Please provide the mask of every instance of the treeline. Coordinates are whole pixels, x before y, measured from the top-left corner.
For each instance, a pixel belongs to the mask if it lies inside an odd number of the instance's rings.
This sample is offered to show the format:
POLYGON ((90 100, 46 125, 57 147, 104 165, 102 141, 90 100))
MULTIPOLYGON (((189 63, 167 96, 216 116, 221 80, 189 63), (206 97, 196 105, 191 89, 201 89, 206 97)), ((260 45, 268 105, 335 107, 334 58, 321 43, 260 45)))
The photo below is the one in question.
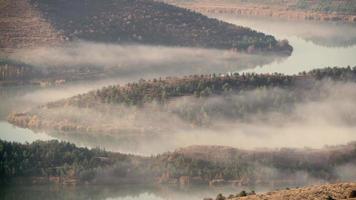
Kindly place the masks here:
POLYGON ((335 12, 345 14, 356 14, 356 6, 354 1, 352 0, 340 0, 336 1, 332 0, 318 0, 314 1, 304 0, 297 0, 295 4, 296 8, 314 11, 325 12, 330 13, 335 12))
POLYGON ((194 75, 181 78, 175 78, 169 77, 165 79, 141 80, 136 83, 132 83, 122 86, 118 85, 105 87, 102 89, 96 91, 92 91, 86 94, 80 95, 64 100, 47 104, 48 107, 57 107, 66 104, 81 107, 90 107, 99 103, 101 103, 135 105, 142 105, 145 103, 155 101, 162 103, 174 97, 187 96, 193 95, 197 97, 206 97, 235 91, 251 89, 264 86, 279 86, 286 87, 292 84, 293 77, 280 74, 260 74, 248 73, 240 74, 237 73, 229 75, 218 75, 214 74, 210 75, 194 75))
POLYGON ((7 81, 22 80, 24 81, 31 78, 34 78, 36 73, 34 71, 32 66, 27 64, 21 63, 6 59, 1 59, 0 57, 0 81, 7 81))
POLYGON ((352 67, 352 68, 349 66, 345 68, 331 67, 324 68, 311 70, 311 71, 307 73, 305 72, 301 73, 301 75, 306 74, 310 75, 314 77, 319 80, 324 79, 338 80, 345 81, 352 81, 356 80, 356 67, 352 67))

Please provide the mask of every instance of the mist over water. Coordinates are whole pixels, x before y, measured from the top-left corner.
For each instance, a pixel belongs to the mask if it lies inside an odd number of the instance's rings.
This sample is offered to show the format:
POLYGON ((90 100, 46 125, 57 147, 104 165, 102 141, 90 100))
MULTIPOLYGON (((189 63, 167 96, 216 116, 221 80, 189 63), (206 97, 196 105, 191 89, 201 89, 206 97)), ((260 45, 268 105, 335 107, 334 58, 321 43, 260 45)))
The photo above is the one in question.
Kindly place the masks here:
POLYGON ((58 47, 45 47, 33 49, 20 50, 10 55, 10 59, 22 62, 34 66, 38 69, 45 71, 50 68, 55 68, 59 70, 68 68, 73 69, 84 67, 92 68, 94 72, 103 77, 107 77, 132 81, 142 78, 145 79, 170 76, 180 76, 196 74, 224 73, 243 70, 270 63, 276 60, 281 60, 286 58, 282 56, 272 55, 257 55, 240 53, 226 50, 206 49, 182 47, 167 47, 161 46, 108 44, 80 41, 78 42, 68 43, 58 47))

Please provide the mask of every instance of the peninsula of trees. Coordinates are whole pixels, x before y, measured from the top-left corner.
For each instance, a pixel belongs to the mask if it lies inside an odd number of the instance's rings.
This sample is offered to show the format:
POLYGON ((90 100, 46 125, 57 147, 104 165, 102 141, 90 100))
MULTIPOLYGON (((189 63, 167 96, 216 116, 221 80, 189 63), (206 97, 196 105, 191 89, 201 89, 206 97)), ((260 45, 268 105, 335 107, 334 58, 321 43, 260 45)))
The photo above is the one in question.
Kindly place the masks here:
POLYGON ((348 68, 330 68, 318 69, 296 75, 270 74, 256 74, 252 73, 216 75, 194 75, 181 78, 170 77, 163 79, 143 80, 122 86, 118 85, 108 86, 101 89, 43 105, 26 112, 13 113, 8 116, 8 121, 14 125, 35 130, 49 130, 63 132, 76 132, 92 134, 108 134, 112 135, 133 134, 152 132, 170 132, 169 127, 163 128, 165 126, 147 128, 142 121, 142 128, 139 122, 140 114, 147 113, 151 109, 176 117, 194 126, 205 126, 211 124, 216 116, 226 116, 230 119, 237 119, 241 120, 248 119, 249 114, 260 112, 267 112, 271 110, 285 112, 295 103, 308 97, 313 98, 321 94, 310 92, 314 85, 318 85, 319 80, 326 79, 337 81, 356 81, 356 68, 346 67, 348 68), (268 101, 257 105, 252 105, 244 101, 237 103, 238 99, 229 97, 257 89, 268 92, 268 88, 282 89, 287 92, 274 92, 265 95, 268 101), (210 106, 203 103, 184 105, 170 107, 171 104, 183 97, 189 97, 203 102, 206 98, 222 97, 229 106, 228 110, 210 106), (83 112, 96 116, 97 123, 87 123, 91 121, 85 116, 79 116, 83 112))

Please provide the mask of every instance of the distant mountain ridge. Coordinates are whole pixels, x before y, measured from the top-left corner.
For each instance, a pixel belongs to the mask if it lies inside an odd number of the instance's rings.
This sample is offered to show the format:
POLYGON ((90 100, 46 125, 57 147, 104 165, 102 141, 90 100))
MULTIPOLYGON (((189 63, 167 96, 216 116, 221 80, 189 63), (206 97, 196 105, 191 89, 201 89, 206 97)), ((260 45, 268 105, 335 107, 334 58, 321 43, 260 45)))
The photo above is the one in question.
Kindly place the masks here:
POLYGON ((224 0, 220 1, 212 0, 164 0, 164 2, 173 3, 202 3, 200 4, 208 3, 231 4, 246 4, 257 5, 259 4, 264 6, 277 5, 282 5, 290 9, 296 9, 313 11, 318 12, 323 12, 328 13, 335 12, 341 14, 356 14, 356 8, 354 0, 224 0))
POLYGON ((248 16, 269 17, 294 20, 305 20, 328 21, 340 21, 350 23, 356 23, 356 3, 352 0, 337 0, 339 1, 331 0, 277 0, 225 0, 221 1, 209 0, 161 0, 164 2, 172 4, 202 13, 225 14, 248 16))

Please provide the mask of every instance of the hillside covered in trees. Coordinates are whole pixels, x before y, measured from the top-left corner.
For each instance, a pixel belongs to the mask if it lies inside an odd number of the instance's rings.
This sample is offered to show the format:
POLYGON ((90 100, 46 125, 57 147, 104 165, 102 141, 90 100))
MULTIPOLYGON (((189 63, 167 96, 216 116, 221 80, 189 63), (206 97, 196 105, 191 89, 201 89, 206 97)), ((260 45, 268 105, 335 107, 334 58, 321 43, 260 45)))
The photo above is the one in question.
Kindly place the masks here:
POLYGON ((286 149, 242 150, 220 146, 195 146, 182 149, 169 153, 148 157, 142 157, 108 152, 97 149, 78 148, 71 144, 65 142, 51 141, 46 142, 40 141, 29 144, 23 144, 0 141, 0 162, 1 184, 26 184, 30 183, 35 184, 51 183, 64 184, 81 184, 85 183, 98 184, 127 184, 132 183, 186 185, 228 185, 243 186, 255 184, 273 184, 277 185, 300 184, 315 180, 334 181, 345 179, 342 175, 342 167, 351 167, 355 162, 356 147, 354 142, 346 145, 327 147, 320 149, 286 149))
POLYGON ((247 90, 260 87, 289 87, 294 86, 299 82, 303 82, 308 83, 308 80, 316 80, 329 79, 339 81, 356 81, 356 67, 340 68, 333 68, 316 69, 309 72, 303 72, 298 75, 285 75, 276 73, 272 74, 237 73, 229 74, 193 75, 182 78, 172 77, 162 78, 150 80, 141 80, 135 83, 130 83, 123 86, 109 86, 102 89, 85 94, 76 96, 65 100, 47 104, 47 108, 66 105, 74 105, 80 107, 89 107, 93 104, 98 103, 122 104, 131 105, 142 105, 149 102, 156 101, 162 103, 176 97, 187 96, 206 97, 212 95, 220 95, 226 92, 237 92, 243 90, 247 90))
POLYGON ((95 178, 94 170, 98 170, 112 166, 116 163, 127 165, 136 157, 121 154, 108 152, 98 149, 79 148, 72 144, 64 142, 54 141, 39 141, 28 144, 13 143, 4 141, 0 141, 0 172, 1 176, 0 181, 1 184, 15 183, 20 184, 44 184, 50 182, 50 183, 69 184, 76 184, 80 181, 83 183, 88 180, 95 178))
POLYGON ((233 49, 245 51, 250 47, 263 51, 291 53, 292 48, 286 43, 279 42, 272 36, 257 32, 248 28, 240 27, 207 17, 203 15, 170 5, 149 0, 110 0, 103 2, 99 0, 71 0, 61 1, 39 0, 2 0, 0 5, 1 13, 1 35, 0 45, 1 49, 32 47, 45 44, 60 43, 67 40, 81 40, 111 43, 139 43, 157 45, 185 46, 224 49, 233 49))

